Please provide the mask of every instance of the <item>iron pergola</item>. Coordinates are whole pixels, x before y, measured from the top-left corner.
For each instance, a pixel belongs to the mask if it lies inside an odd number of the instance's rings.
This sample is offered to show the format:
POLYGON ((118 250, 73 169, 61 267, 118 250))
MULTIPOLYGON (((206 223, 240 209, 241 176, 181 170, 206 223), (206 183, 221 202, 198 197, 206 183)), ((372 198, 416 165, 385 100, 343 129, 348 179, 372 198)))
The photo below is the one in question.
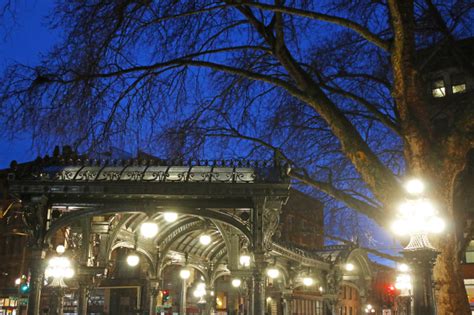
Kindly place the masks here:
MULTIPOLYGON (((66 240, 74 253, 77 271, 78 315, 87 314, 87 294, 94 277, 106 277, 112 253, 117 248, 131 248, 147 261, 148 270, 145 313, 155 314, 156 299, 165 268, 173 264, 190 266, 200 272, 209 288, 213 288, 216 279, 224 275, 237 276, 246 280, 249 295, 248 314, 263 315, 266 309, 265 272, 269 264, 276 266, 284 273, 284 290, 280 291, 283 302, 292 295, 288 289, 296 285, 298 270, 312 270, 324 290, 326 314, 335 311, 339 284, 346 278, 357 283, 365 294, 370 278, 370 271, 363 253, 342 248, 319 252, 310 252, 277 242, 272 238, 278 227, 281 208, 288 198, 290 183, 285 166, 274 162, 208 161, 168 162, 157 159, 103 160, 91 160, 69 154, 41 159, 21 165, 13 163, 8 173, 9 193, 21 203, 24 219, 32 235, 32 262, 30 268, 30 292, 28 306, 28 315, 40 315, 40 300, 44 278, 44 264, 46 253, 52 249, 56 235, 66 232, 66 240), (349 279, 338 266, 350 256, 353 261, 359 260, 364 275, 349 279), (141 223, 152 220, 160 226, 159 234, 151 240, 140 238, 138 231, 141 223), (251 266, 246 268, 239 265, 239 256, 244 249, 254 257, 251 266), (198 236, 204 229, 212 236, 212 243, 205 247, 199 245, 198 236), (163 213, 171 210, 179 215, 175 222, 165 222, 163 213)), ((207 313, 214 307, 213 303, 206 303, 207 313)))

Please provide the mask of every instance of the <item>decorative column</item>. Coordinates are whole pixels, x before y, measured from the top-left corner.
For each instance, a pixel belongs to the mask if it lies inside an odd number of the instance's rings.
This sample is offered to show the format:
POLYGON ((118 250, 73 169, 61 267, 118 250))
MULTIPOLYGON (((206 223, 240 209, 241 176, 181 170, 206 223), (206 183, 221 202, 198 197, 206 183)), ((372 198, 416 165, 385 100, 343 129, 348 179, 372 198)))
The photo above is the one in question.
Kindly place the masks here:
POLYGON ((266 267, 265 256, 265 250, 264 241, 265 237, 264 226, 264 216, 266 199, 264 197, 260 197, 254 199, 254 207, 252 215, 252 232, 253 240, 252 240, 254 255, 254 266, 252 271, 253 281, 252 291, 253 309, 251 314, 256 315, 264 315, 265 309, 265 282, 264 271, 266 267))
MULTIPOLYGON (((253 271, 253 299, 254 309, 252 314, 257 315, 265 315, 265 276, 264 272, 266 268, 267 264, 263 259, 263 257, 258 258, 257 259, 258 255, 256 255, 255 264, 256 265, 253 271)), ((258 256, 263 256, 262 254, 258 256)))
POLYGON ((51 301, 50 299, 51 303, 49 305, 49 315, 62 315, 63 313, 63 296, 64 292, 62 287, 54 287, 53 289, 52 287, 53 295, 51 301))
POLYGON ((27 315, 40 315, 40 303, 41 291, 44 280, 43 260, 45 255, 44 251, 36 249, 31 252, 30 282, 29 284, 30 288, 30 292, 28 298, 28 302, 27 315))
POLYGON ((88 297, 87 299, 88 292, 87 285, 81 281, 79 284, 78 293, 78 315, 87 315, 87 305, 88 297))
MULTIPOLYGON (((82 271, 86 270, 89 262, 90 246, 91 225, 90 218, 88 217, 83 219, 81 223, 82 227, 82 231, 81 250, 80 263, 83 268, 81 268, 81 272, 82 271)), ((88 285, 90 280, 89 276, 82 274, 78 275, 79 279, 78 298, 78 315, 87 315, 88 297, 88 285)))
POLYGON ((292 299, 291 295, 287 294, 283 294, 282 299, 282 303, 283 315, 291 315, 291 303, 292 299))
POLYGON ((23 210, 24 221, 32 235, 30 246, 31 246, 30 263, 29 270, 30 268, 30 292, 28 298, 28 302, 27 315, 40 315, 40 305, 41 291, 44 280, 44 263, 45 253, 43 250, 43 244, 46 231, 46 218, 48 214, 48 200, 46 196, 39 196, 37 197, 33 197, 30 202, 24 205, 23 210))
POLYGON ((159 291, 159 283, 158 279, 150 279, 148 280, 149 300, 149 315, 156 315, 157 296, 159 291))
MULTIPOLYGON (((341 284, 343 277, 341 269, 334 264, 331 264, 330 269, 326 273, 325 279, 327 279, 323 285, 323 289, 322 294, 324 306, 324 315, 332 315, 339 314, 338 309, 339 293, 341 288, 341 284)), ((364 295, 360 295, 361 303, 365 303, 365 299, 364 295)), ((359 313, 363 314, 361 309, 359 309, 359 313)))
POLYGON ((287 198, 273 197, 256 197, 254 200, 254 206, 252 214, 252 241, 255 264, 253 271, 253 302, 254 308, 251 314, 256 315, 265 315, 265 271, 267 267, 266 256, 265 258, 266 253, 272 249, 272 238, 278 228, 279 222, 279 217, 282 204, 287 198))
POLYGON ((246 308, 247 314, 254 314, 254 304, 253 285, 253 274, 246 279, 247 289, 246 293, 247 291, 246 297, 247 295, 246 302, 246 308))
POLYGON ((227 299, 227 313, 230 315, 234 315, 236 314, 235 310, 236 308, 236 304, 235 302, 236 298, 235 293, 233 289, 232 289, 228 292, 227 299))
POLYGON ((182 279, 182 286, 180 302, 180 315, 186 315, 186 307, 187 301, 186 303, 187 291, 187 279, 182 279))
POLYGON ((208 289, 209 292, 214 292, 213 294, 209 294, 209 297, 207 302, 206 305, 205 313, 208 314, 214 314, 216 310, 216 302, 215 289, 214 284, 209 284, 208 289))

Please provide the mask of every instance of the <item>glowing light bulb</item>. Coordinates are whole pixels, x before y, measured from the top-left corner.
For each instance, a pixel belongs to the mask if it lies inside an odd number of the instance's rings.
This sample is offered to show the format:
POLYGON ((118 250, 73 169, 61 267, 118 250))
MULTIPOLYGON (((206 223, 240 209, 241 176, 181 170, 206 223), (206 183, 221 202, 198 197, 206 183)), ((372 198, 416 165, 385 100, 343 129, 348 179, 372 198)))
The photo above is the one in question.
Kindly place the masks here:
POLYGON ((189 278, 191 274, 190 270, 186 269, 182 269, 180 272, 180 277, 184 280, 188 279, 189 278))
POLYGON ((56 252, 59 254, 63 254, 65 251, 65 247, 62 245, 58 245, 56 248, 56 252))
POLYGON ((348 271, 352 271, 356 268, 355 267, 352 263, 348 263, 345 265, 345 269, 348 271))
POLYGON ((202 245, 209 245, 211 241, 211 237, 209 235, 205 234, 200 236, 199 240, 202 245))
POLYGON ((175 222, 177 220, 178 216, 178 214, 174 212, 166 212, 163 214, 164 216, 165 221, 169 222, 172 223, 170 222, 175 222))
POLYGON ((407 264, 403 263, 398 266, 398 270, 402 272, 408 272, 409 270, 409 266, 407 264))
POLYGON ((250 266, 250 262, 251 258, 249 255, 241 255, 240 258, 240 264, 245 267, 249 267, 250 266))
POLYGON ((137 266, 140 260, 140 258, 135 254, 131 254, 127 256, 127 264, 132 267, 133 267, 137 266))
POLYGON ((278 277, 279 275, 279 270, 275 268, 271 268, 267 270, 267 274, 270 278, 274 279, 278 277))
POLYGON ((420 194, 424 191, 425 187, 424 183, 421 180, 417 179, 412 179, 408 181, 407 181, 405 185, 405 189, 409 194, 416 195, 420 194))
POLYGON ((313 279, 309 277, 305 277, 304 279, 303 277, 303 283, 305 286, 309 286, 313 285, 314 281, 313 279))
POLYGON ((145 222, 141 224, 140 231, 142 236, 146 238, 152 238, 156 236, 158 232, 158 226, 156 223, 152 222, 145 222))
POLYGON ((417 216, 421 217, 422 218, 426 218, 434 215, 435 213, 435 208, 433 204, 430 201, 426 200, 421 200, 415 203, 417 204, 415 205, 416 209, 417 216))
POLYGON ((69 279, 73 277, 75 273, 73 269, 71 267, 67 267, 64 271, 64 277, 69 279))
POLYGON ((428 223, 428 228, 429 232, 436 233, 441 233, 445 228, 445 224, 444 220, 438 217, 434 217, 430 219, 428 223))
POLYGON ((409 225, 405 224, 408 223, 402 220, 396 220, 392 223, 391 227, 392 231, 397 235, 403 236, 409 233, 409 225))
POLYGON ((239 287, 241 284, 241 280, 239 279, 233 279, 232 282, 232 286, 235 287, 239 287))

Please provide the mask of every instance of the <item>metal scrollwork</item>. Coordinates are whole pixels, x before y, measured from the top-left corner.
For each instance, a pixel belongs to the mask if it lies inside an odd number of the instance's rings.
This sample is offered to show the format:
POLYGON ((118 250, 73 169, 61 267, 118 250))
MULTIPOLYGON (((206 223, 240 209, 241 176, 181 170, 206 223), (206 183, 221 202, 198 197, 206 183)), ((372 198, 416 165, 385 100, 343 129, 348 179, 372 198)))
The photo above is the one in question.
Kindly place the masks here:
POLYGON ((286 170, 282 169, 280 164, 269 161, 254 161, 218 160, 213 161, 205 160, 188 161, 184 163, 180 161, 166 161, 158 159, 144 160, 139 159, 119 160, 104 160, 90 159, 86 156, 79 157, 75 154, 64 156, 55 153, 53 158, 46 157, 37 159, 33 165, 22 165, 12 161, 12 169, 16 178, 24 178, 44 180, 69 181, 131 181, 164 182, 199 182, 232 183, 279 182, 283 182, 287 180, 286 170))
POLYGON ((45 234, 44 227, 47 203, 47 197, 41 197, 38 201, 27 204, 23 206, 23 220, 28 229, 31 237, 30 242, 33 247, 41 248, 43 243, 43 239, 45 234))
POLYGON ((273 244, 272 239, 272 238, 277 230, 279 224, 279 220, 280 214, 279 208, 275 208, 271 207, 272 208, 265 207, 264 212, 263 218, 264 220, 264 236, 263 241, 265 249, 269 250, 271 249, 273 244))
POLYGON ((340 284, 342 280, 342 274, 340 270, 335 266, 332 266, 332 267, 328 272, 326 276, 327 286, 327 292, 330 294, 338 294, 339 292, 340 284))

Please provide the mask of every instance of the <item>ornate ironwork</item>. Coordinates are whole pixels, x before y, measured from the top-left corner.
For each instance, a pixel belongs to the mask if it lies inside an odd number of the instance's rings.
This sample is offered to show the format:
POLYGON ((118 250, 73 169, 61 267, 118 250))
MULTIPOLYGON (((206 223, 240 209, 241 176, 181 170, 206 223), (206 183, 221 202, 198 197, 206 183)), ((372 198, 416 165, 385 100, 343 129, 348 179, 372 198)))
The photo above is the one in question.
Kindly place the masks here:
POLYGON ((272 251, 273 251, 291 260, 298 261, 304 264, 308 265, 319 266, 323 269, 328 269, 329 265, 323 258, 311 252, 303 250, 289 244, 284 244, 280 242, 273 241, 272 246, 272 251))
POLYGON ((81 182, 98 181, 118 181, 167 182, 238 183, 275 183, 287 180, 286 166, 280 165, 279 161, 265 161, 249 160, 245 161, 235 160, 190 160, 185 162, 181 160, 164 161, 159 159, 98 160, 75 156, 57 156, 53 158, 46 157, 38 159, 31 163, 19 164, 13 161, 10 168, 10 179, 29 179, 47 181, 77 181, 81 182))
POLYGON ((47 197, 43 196, 37 200, 33 202, 26 203, 24 206, 23 217, 23 221, 28 228, 28 230, 31 236, 29 240, 31 246, 39 248, 42 248, 44 233, 43 225, 45 224, 46 217, 47 197))

